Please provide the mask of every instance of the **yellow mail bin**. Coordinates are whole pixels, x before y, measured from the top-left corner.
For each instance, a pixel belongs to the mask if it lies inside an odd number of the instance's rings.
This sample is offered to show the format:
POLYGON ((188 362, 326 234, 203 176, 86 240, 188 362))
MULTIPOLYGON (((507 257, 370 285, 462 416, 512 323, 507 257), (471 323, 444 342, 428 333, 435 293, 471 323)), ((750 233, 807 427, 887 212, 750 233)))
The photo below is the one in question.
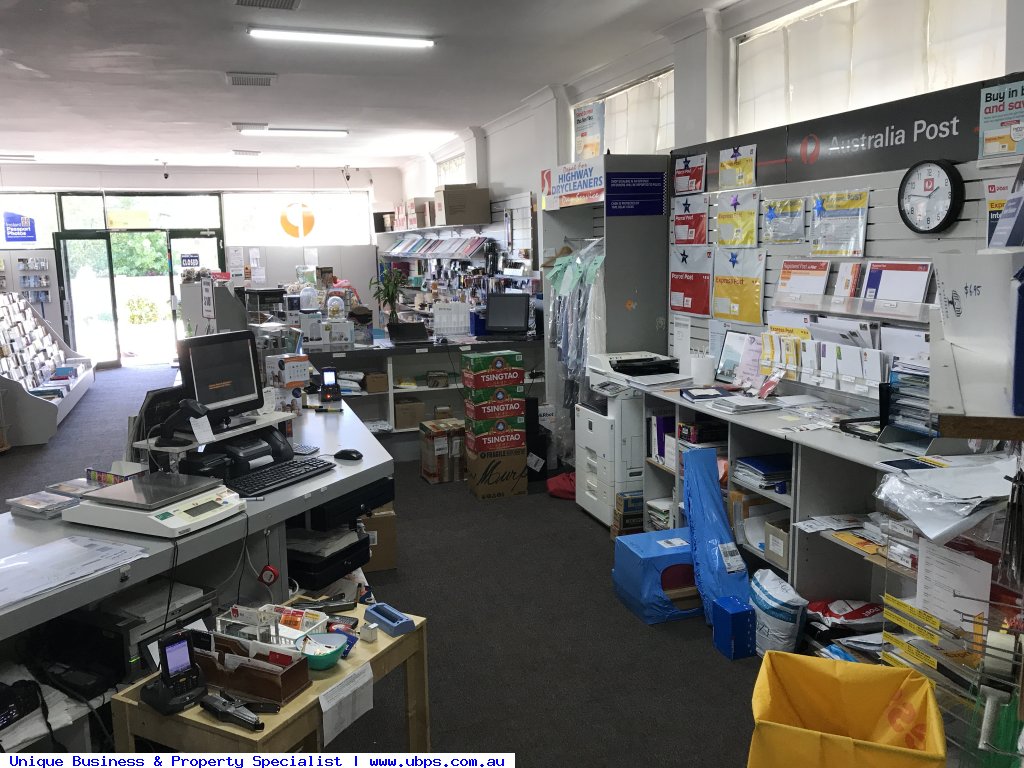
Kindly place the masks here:
POLYGON ((767 651, 754 688, 752 703, 755 723, 747 768, 848 768, 920 768, 945 766, 945 739, 942 719, 928 679, 913 670, 839 661, 772 651, 767 651))

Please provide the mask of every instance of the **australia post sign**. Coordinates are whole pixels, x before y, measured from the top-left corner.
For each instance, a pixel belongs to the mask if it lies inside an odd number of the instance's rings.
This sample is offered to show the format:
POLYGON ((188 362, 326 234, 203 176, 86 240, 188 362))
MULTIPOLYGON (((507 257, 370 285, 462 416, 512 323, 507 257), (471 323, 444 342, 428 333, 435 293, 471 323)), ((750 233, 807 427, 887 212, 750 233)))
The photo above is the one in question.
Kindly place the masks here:
POLYGON ((541 209, 550 211, 573 206, 603 202, 605 193, 604 157, 596 157, 541 171, 541 209))

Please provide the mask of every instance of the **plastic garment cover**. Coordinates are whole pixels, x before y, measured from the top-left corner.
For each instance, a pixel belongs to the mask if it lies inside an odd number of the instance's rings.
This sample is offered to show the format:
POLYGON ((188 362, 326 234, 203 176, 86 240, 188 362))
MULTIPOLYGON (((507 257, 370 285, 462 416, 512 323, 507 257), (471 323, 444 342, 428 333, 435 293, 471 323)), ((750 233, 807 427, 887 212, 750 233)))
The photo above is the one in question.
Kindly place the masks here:
POLYGON ((749 602, 750 590, 746 567, 736 550, 735 542, 726 516, 720 488, 717 455, 714 448, 688 450, 683 456, 685 513, 691 532, 695 579, 704 608, 706 623, 712 624, 712 604, 717 597, 733 596, 745 603, 749 602), (730 573, 726 558, 731 554, 729 561, 734 570, 730 573))
POLYGON ((892 473, 885 476, 875 491, 875 497, 884 503, 886 508, 908 519, 916 525, 927 538, 940 545, 977 526, 993 513, 1005 509, 1005 500, 990 500, 981 504, 976 500, 966 500, 948 498, 916 484, 904 475, 892 473))

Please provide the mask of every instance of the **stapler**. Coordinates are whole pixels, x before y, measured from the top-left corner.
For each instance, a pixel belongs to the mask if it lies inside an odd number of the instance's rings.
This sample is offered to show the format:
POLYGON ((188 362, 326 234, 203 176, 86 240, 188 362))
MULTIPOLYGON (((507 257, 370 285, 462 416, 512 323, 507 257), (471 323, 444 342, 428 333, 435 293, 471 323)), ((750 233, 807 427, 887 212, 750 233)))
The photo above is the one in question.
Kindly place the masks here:
POLYGON ((257 732, 264 730, 265 725, 259 718, 256 713, 276 713, 280 711, 280 706, 272 702, 245 701, 235 697, 225 691, 221 690, 219 694, 210 694, 204 697, 200 702, 201 707, 222 722, 236 724, 257 732))

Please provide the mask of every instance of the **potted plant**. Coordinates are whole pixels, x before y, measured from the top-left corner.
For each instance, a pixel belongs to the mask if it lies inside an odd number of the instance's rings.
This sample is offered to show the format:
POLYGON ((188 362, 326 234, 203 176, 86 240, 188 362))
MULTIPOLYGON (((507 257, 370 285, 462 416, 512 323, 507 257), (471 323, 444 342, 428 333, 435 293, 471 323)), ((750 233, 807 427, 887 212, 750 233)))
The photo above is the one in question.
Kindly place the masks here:
POLYGON ((389 268, 380 272, 379 276, 371 279, 370 285, 374 299, 382 306, 386 306, 389 310, 389 322, 398 322, 397 308, 399 301, 400 290, 407 282, 407 277, 401 270, 394 268, 389 268))

